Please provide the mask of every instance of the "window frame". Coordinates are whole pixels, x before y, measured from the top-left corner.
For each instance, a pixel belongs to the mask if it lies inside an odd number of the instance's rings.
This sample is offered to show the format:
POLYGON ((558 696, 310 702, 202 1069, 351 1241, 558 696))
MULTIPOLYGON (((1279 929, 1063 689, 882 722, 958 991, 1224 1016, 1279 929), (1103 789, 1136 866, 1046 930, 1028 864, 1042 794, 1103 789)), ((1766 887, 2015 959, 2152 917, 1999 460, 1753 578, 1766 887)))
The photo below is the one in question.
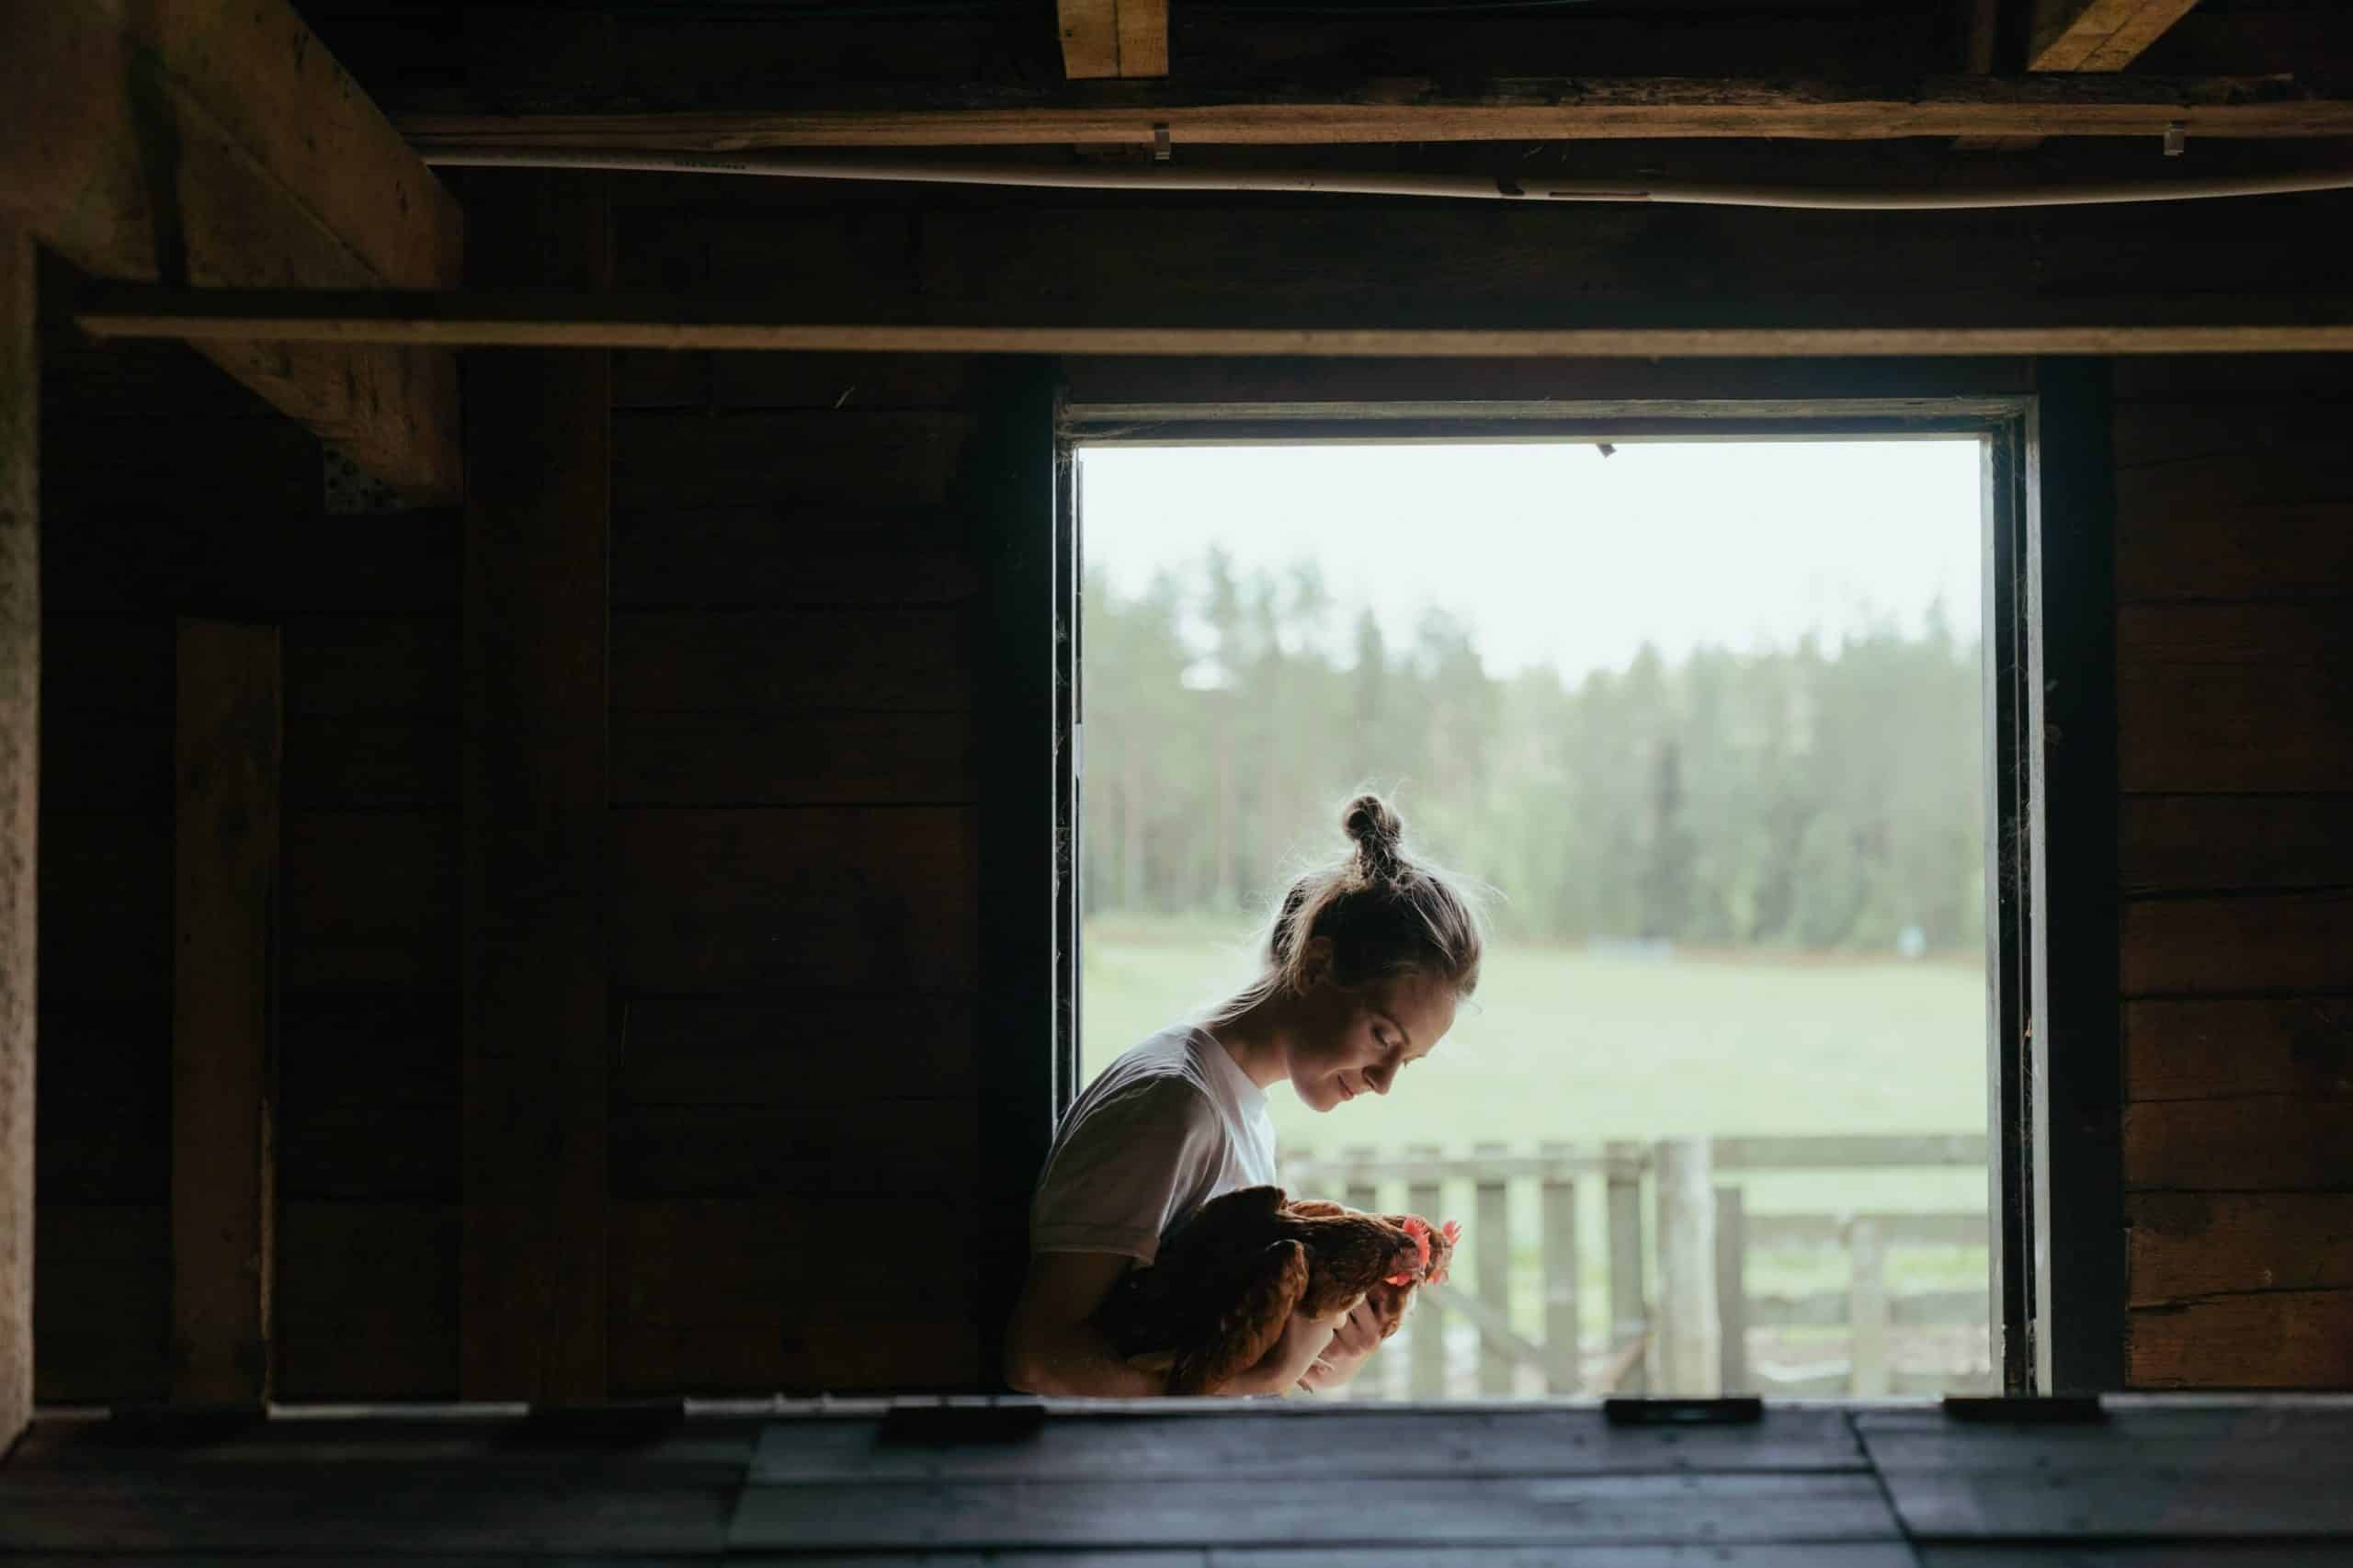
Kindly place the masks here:
MULTIPOLYGON (((2022 1396, 2120 1387, 2124 1315, 2117 952, 2113 512, 2104 360, 2040 360, 2030 393, 1910 398, 1490 402, 1078 403, 1053 396, 1051 567, 1054 635, 1051 1057, 1024 1081, 1051 1084, 1051 1129, 1077 1094, 1080 951, 1078 858, 1084 810, 1083 530, 1075 455, 1079 446, 1535 440, 1629 441, 1975 437, 1982 440, 1988 1085, 1989 1308, 1995 1361, 2006 1392, 2022 1396)), ((1046 1153, 1042 1140, 1027 1153, 1032 1176, 1046 1153)))

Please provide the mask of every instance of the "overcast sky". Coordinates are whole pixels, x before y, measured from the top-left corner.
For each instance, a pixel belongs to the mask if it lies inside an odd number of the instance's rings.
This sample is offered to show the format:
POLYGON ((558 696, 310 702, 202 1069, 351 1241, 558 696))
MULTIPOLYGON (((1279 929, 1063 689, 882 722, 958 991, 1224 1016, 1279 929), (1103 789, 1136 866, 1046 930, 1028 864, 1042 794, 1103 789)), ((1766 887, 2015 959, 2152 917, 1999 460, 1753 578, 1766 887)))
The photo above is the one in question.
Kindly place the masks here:
POLYGON ((1491 673, 1550 662, 1573 680, 1594 667, 1622 667, 1647 638, 1671 657, 1701 642, 1742 649, 1788 643, 1813 629, 1832 643, 1867 618, 1892 619, 1913 630, 1938 595, 1958 632, 1976 631, 1980 599, 1981 503, 1977 442, 1947 438, 1843 442, 1620 443, 1605 458, 1592 444, 1527 444, 1082 449, 1084 551, 1124 594, 1140 591, 1158 569, 1196 570, 1209 546, 1223 545, 1245 570, 1314 557, 1348 617, 1370 602, 1392 637, 1407 639, 1425 607, 1437 605, 1470 620, 1491 673))

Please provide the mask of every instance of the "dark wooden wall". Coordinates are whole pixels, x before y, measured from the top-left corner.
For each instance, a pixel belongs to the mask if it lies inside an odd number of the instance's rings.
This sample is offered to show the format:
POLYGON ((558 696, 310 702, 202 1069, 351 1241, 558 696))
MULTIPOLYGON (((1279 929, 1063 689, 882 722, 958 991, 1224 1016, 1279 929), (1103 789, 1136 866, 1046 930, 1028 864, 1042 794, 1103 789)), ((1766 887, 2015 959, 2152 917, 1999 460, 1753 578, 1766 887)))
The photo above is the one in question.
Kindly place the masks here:
POLYGON ((2124 1173, 2131 1233, 2128 1379, 2141 1386, 2353 1386, 2353 361, 2333 358, 2119 361, 2114 369, 2125 1082, 2124 1173))
MULTIPOLYGON (((608 648, 610 912, 604 1381, 611 1393, 967 1387, 983 1381, 977 1310, 976 668, 983 653, 976 465, 984 367, 951 357, 614 356, 608 648)), ((169 1381, 173 618, 191 614, 282 625, 285 686, 277 1328, 280 1398, 449 1398, 460 1392, 464 1223, 461 519, 450 513, 325 514, 317 444, 183 351, 81 347, 52 322, 44 410, 48 628, 43 789, 38 1388, 42 1400, 161 1398, 169 1381)), ((2115 371, 2132 1380, 2159 1385, 2353 1382, 2347 1108, 2353 740, 2344 361, 2120 363, 2115 371)), ((905 198, 824 199, 825 217, 714 185, 616 181, 612 264, 624 289, 941 292, 1007 301, 1075 286, 1017 245, 975 260, 926 230, 905 198)), ((1902 395, 2024 390, 2018 365, 1096 363, 1070 366, 1079 395, 1112 399, 1902 395)), ((964 226, 1022 227, 965 206, 964 226)))

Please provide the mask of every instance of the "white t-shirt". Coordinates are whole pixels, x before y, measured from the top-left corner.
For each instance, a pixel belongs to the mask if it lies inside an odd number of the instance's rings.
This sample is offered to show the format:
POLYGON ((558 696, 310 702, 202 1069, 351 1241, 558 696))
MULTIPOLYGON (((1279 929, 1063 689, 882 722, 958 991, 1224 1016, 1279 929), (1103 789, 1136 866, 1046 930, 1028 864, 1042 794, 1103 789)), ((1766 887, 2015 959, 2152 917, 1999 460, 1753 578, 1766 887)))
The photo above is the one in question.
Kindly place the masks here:
POLYGON ((1115 1060, 1080 1096, 1061 1124, 1033 1199, 1030 1224, 1032 1252, 1108 1252, 1152 1263, 1164 1233, 1202 1203, 1227 1191, 1277 1182, 1274 1136, 1265 1096, 1218 1042, 1197 1026, 1179 1025, 1154 1035, 1115 1060))

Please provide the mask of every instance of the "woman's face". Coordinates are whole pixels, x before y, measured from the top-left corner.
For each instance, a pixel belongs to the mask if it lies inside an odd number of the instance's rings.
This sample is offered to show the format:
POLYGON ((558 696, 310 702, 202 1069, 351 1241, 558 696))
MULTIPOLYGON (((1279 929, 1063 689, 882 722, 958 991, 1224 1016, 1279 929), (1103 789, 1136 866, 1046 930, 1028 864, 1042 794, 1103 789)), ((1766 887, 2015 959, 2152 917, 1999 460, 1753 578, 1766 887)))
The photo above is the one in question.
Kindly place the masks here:
POLYGON ((1322 1113, 1364 1094, 1387 1095, 1406 1065, 1428 1053, 1450 1028, 1457 1008, 1454 989, 1437 976, 1415 974, 1386 980, 1350 989, 1323 980, 1302 998, 1300 1023, 1292 1033, 1288 1062, 1290 1080, 1302 1103, 1322 1113))

